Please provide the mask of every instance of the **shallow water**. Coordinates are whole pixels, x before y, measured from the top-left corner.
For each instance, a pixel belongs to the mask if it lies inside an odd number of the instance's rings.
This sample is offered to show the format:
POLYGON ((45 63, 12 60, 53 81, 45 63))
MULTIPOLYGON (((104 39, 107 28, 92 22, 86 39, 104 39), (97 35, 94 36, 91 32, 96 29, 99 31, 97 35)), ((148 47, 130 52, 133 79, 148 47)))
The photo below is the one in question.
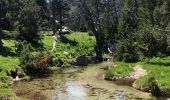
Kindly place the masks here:
POLYGON ((87 96, 86 92, 86 88, 80 83, 72 80, 67 80, 65 84, 66 86, 66 92, 64 93, 58 94, 58 99, 56 100, 86 100, 86 96, 87 96))
MULTIPOLYGON (((112 82, 107 81, 103 80, 102 75, 102 69, 97 69, 95 67, 91 67, 84 71, 86 72, 82 72, 75 77, 69 78, 70 77, 59 78, 53 77, 53 76, 45 78, 38 79, 34 79, 30 81, 26 82, 21 81, 16 83, 11 86, 17 95, 17 96, 21 97, 25 97, 29 99, 30 100, 139 100, 144 99, 155 100, 155 98, 151 96, 150 97, 150 93, 141 92, 134 89, 127 84, 128 86, 117 85, 112 82), (147 95, 146 97, 141 97, 144 96, 147 95)), ((71 73, 79 70, 81 68, 73 67, 65 70, 64 69, 65 73, 71 73)))

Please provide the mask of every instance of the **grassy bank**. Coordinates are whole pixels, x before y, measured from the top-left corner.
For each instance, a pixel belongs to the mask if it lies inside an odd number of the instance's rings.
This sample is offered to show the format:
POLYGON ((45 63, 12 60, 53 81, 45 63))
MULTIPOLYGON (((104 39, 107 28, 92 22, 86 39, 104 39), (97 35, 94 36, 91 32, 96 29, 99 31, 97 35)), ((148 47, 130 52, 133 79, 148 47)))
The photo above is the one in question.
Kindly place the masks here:
POLYGON ((15 52, 15 46, 14 48, 16 41, 12 40, 3 40, 4 46, 6 48, 2 49, 1 48, 0 63, 0 99, 4 99, 6 100, 6 98, 11 98, 9 99, 16 100, 20 98, 16 98, 15 94, 12 89, 8 88, 8 84, 12 83, 13 80, 10 74, 10 71, 15 71, 17 69, 21 70, 21 68, 19 66, 19 59, 16 57, 15 52))
POLYGON ((138 79, 134 82, 136 88, 137 87, 139 89, 149 89, 151 84, 151 78, 153 78, 157 83, 160 89, 163 93, 165 92, 165 94, 161 94, 163 95, 167 95, 166 91, 167 92, 169 92, 170 90, 170 57, 166 57, 168 58, 154 58, 144 62, 130 63, 118 62, 114 63, 118 66, 115 68, 113 68, 107 71, 106 74, 107 77, 113 77, 122 76, 126 76, 133 72, 133 67, 137 65, 142 65, 143 68, 147 70, 148 74, 145 76, 138 79))
MULTIPOLYGON (((90 35, 86 32, 76 32, 69 34, 65 35, 65 37, 59 40, 55 52, 52 53, 53 58, 56 63, 57 64, 53 67, 63 65, 67 62, 69 62, 73 61, 78 57, 82 55, 89 55, 94 53, 94 50, 95 40, 94 36, 88 36, 90 35), (63 64, 58 64, 59 59, 62 63, 63 64), (66 52, 67 52, 67 54, 63 53, 66 52)), ((12 89, 8 88, 8 84, 11 84, 13 81, 13 79, 10 74, 11 74, 10 71, 14 71, 19 68, 19 72, 23 72, 23 71, 19 65, 20 65, 20 63, 19 59, 16 54, 15 49, 16 49, 15 44, 18 42, 12 39, 5 39, 7 40, 3 40, 4 49, 0 48, 0 100, 2 96, 3 97, 11 97, 15 98, 15 94, 12 89)), ((48 31, 44 32, 42 32, 43 35, 42 40, 44 48, 41 52, 51 52, 52 47, 53 43, 52 32, 48 31)))
POLYGON ((170 95, 170 69, 170 57, 166 57, 168 58, 161 58, 163 59, 158 58, 152 59, 142 64, 144 69, 146 69, 148 71, 148 75, 138 79, 137 81, 136 79, 136 84, 137 84, 144 87, 148 88, 150 84, 149 84, 150 82, 148 81, 152 78, 154 78, 156 81, 158 85, 162 92, 164 92, 166 93, 162 95, 166 95, 168 92, 169 97, 170 95))
MULTIPOLYGON (((95 38, 94 36, 88 36, 90 35, 86 32, 74 32, 70 34, 66 34, 64 37, 60 37, 60 40, 58 41, 56 50, 54 51, 52 55, 53 55, 55 61, 60 61, 61 62, 56 62, 57 64, 58 65, 62 65, 57 63, 63 63, 63 65, 73 61, 78 57, 84 55, 90 55, 94 54, 95 38)), ((43 39, 43 43, 45 48, 45 52, 46 51, 50 52, 52 48, 53 43, 52 32, 45 32, 43 39)))
POLYGON ((134 64, 127 63, 121 62, 116 62, 115 65, 117 65, 113 68, 112 68, 106 72, 106 77, 122 77, 126 76, 130 73, 134 71, 133 69, 134 65, 133 67, 134 64))

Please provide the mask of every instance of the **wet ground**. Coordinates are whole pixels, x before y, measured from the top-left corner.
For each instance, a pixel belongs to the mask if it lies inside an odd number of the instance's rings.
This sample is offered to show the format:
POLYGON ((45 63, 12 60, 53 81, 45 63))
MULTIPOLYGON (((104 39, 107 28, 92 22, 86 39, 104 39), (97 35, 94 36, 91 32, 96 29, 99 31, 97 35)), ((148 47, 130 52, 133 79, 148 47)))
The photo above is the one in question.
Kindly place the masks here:
POLYGON ((25 81, 17 82, 15 83, 11 86, 17 95, 18 96, 27 98, 31 100, 152 100, 156 99, 150 95, 152 94, 144 92, 143 92, 136 90, 131 87, 126 85, 127 84, 118 85, 119 83, 116 84, 110 81, 107 81, 103 79, 104 72, 103 67, 105 67, 107 63, 101 63, 103 64, 92 65, 85 68, 81 71, 80 72, 81 68, 76 69, 78 68, 74 67, 66 70, 64 72, 68 74, 68 73, 72 73, 76 71, 78 71, 78 72, 70 77, 56 78, 58 77, 49 77, 37 79, 34 79, 30 81, 25 81))

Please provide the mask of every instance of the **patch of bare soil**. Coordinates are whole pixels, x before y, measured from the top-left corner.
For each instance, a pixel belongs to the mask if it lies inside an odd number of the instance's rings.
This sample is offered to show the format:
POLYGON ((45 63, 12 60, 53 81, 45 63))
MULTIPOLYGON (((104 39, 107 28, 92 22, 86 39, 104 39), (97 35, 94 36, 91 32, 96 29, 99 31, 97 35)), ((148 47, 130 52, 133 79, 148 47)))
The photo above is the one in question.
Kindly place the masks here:
POLYGON ((134 67, 134 72, 129 75, 129 77, 133 79, 137 79, 146 75, 147 75, 147 71, 146 70, 141 67, 143 66, 138 65, 134 67))

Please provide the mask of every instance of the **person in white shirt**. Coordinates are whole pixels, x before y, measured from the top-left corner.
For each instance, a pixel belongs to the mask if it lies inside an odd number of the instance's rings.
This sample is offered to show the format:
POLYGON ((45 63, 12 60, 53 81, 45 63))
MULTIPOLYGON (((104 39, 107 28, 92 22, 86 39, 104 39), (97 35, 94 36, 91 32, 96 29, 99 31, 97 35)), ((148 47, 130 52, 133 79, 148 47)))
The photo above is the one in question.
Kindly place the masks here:
POLYGON ((51 51, 53 52, 56 48, 57 46, 57 41, 59 36, 58 36, 56 32, 53 36, 53 47, 51 51))

